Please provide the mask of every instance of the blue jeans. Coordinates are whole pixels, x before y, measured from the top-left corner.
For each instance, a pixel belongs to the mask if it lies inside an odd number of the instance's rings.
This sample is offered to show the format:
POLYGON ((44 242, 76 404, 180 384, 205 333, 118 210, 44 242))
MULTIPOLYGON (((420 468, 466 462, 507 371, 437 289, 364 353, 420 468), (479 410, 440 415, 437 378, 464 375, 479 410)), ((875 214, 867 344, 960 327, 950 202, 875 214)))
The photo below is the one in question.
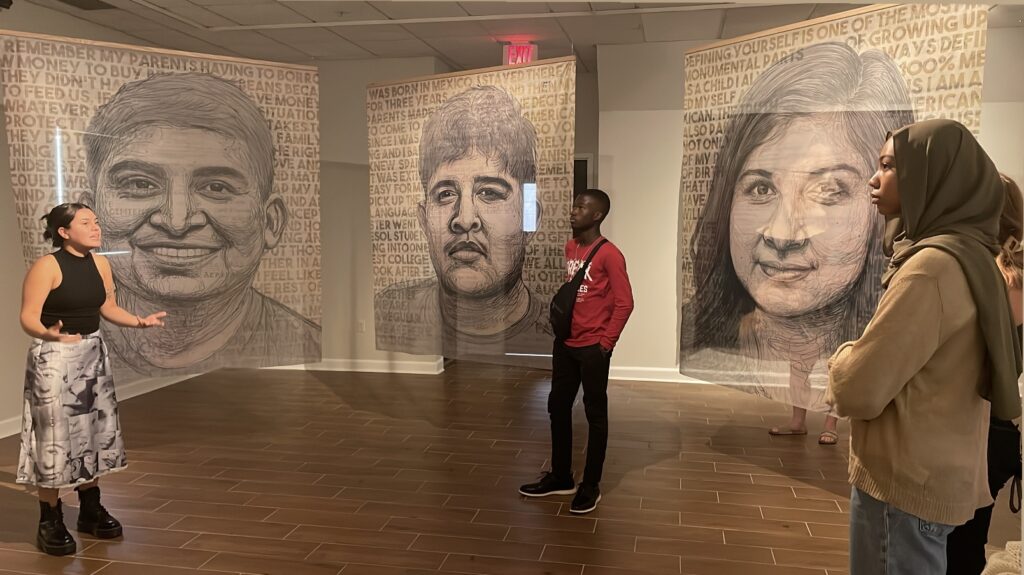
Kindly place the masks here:
POLYGON ((945 575, 947 538, 955 526, 925 521, 878 500, 854 487, 851 496, 850 523, 850 575, 945 575))

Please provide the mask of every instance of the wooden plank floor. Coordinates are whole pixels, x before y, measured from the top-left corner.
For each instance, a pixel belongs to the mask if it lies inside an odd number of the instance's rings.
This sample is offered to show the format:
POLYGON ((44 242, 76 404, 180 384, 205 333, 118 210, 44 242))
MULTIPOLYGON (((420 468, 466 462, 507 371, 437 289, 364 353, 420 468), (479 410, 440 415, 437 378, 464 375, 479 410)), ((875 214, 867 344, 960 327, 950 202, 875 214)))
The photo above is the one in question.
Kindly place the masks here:
MULTIPOLYGON (((846 573, 848 489, 846 481, 846 427, 840 447, 821 447, 814 442, 822 420, 814 416, 809 437, 770 438, 765 428, 787 421, 787 408, 716 386, 615 382, 610 386, 611 433, 601 506, 583 518, 568 514, 568 496, 527 501, 515 489, 545 467, 549 452, 546 373, 458 363, 440 377, 320 372, 227 370, 210 374, 121 403, 121 417, 129 452, 130 468, 103 480, 104 502, 126 526, 124 538, 106 542, 79 536, 78 556, 54 559, 36 551, 33 543, 38 507, 33 493, 13 484, 18 438, 0 440, 0 573, 135 575, 258 573, 274 575, 520 574, 615 575, 683 574, 702 575, 833 575, 846 573)), ((992 540, 1020 539, 1019 524, 1001 501, 992 540)), ((576 460, 581 468, 585 425, 581 405, 576 407, 576 460)), ((73 493, 66 496, 68 525, 75 524, 77 500, 73 493)))

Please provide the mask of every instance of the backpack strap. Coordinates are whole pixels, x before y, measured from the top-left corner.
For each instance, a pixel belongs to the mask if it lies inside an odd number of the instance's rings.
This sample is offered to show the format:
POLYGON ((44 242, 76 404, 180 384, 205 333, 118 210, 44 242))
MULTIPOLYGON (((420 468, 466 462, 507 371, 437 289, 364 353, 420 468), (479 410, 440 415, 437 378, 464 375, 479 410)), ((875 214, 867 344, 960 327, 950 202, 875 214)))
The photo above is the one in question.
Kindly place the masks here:
MULTIPOLYGON (((576 275, 580 276, 585 273, 595 255, 604 244, 609 242, 607 239, 602 239, 590 252, 587 257, 584 263, 578 271, 576 275)), ((574 276, 574 280, 576 279, 574 276)))

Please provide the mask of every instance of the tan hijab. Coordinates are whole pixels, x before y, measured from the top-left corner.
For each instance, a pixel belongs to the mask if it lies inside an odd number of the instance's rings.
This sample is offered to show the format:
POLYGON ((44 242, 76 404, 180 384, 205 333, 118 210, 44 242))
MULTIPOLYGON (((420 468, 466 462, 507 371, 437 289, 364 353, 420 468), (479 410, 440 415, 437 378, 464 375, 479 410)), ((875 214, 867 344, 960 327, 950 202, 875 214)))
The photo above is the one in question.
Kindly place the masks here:
POLYGON ((995 166, 970 132, 959 123, 947 120, 930 120, 911 125, 892 134, 902 215, 889 220, 886 225, 885 248, 893 257, 882 282, 887 285, 901 265, 922 249, 931 248, 940 249, 954 256, 962 267, 978 311, 978 319, 987 348, 990 368, 990 383, 982 392, 983 397, 991 401, 993 416, 1009 421, 1021 415, 1021 403, 1016 382, 1022 370, 1021 346, 1011 315, 1005 283, 994 260, 1000 248, 996 240, 1004 198, 1003 185, 995 166))

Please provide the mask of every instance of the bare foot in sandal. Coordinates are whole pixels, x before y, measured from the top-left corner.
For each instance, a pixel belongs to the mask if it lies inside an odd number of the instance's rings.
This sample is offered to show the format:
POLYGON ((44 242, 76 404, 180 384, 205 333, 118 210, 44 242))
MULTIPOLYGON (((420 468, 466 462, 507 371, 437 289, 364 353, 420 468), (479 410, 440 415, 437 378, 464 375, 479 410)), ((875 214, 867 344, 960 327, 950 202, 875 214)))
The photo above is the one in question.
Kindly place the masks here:
POLYGON ((774 427, 769 430, 769 434, 773 436, 796 436, 807 435, 806 420, 806 410, 794 406, 792 409, 792 416, 788 426, 784 427, 774 427))
POLYGON ((825 423, 825 429, 819 436, 818 443, 822 445, 835 445, 838 443, 839 435, 837 429, 838 419, 832 416, 826 416, 825 423))
POLYGON ((807 429, 798 429, 782 428, 774 427, 769 430, 769 434, 773 436, 786 436, 807 435, 807 429))
POLYGON ((825 430, 820 434, 818 439, 818 443, 822 445, 837 445, 839 436, 837 432, 833 431, 825 430))

